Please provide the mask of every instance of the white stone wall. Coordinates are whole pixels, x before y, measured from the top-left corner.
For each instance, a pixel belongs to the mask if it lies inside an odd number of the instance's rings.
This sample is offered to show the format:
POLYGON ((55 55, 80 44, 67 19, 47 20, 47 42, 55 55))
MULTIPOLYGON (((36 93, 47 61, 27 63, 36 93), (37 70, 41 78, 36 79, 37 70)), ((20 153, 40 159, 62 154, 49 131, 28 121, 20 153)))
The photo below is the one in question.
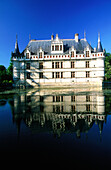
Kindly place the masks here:
POLYGON ((71 59, 71 58, 64 60, 66 59, 56 59, 56 58, 48 60, 38 59, 34 60, 26 59, 17 59, 17 58, 13 60, 13 74, 14 80, 19 79, 23 82, 23 80, 26 81, 26 85, 28 85, 37 86, 39 82, 39 84, 45 84, 50 85, 50 83, 54 84, 55 85, 58 83, 67 83, 86 83, 84 82, 94 83, 100 85, 102 85, 102 82, 104 78, 104 56, 100 55, 99 57, 97 54, 97 57, 91 57, 86 58, 86 57, 79 58, 75 58, 71 59), (59 62, 60 64, 60 68, 55 68, 55 62, 59 62), (43 62, 43 69, 40 69, 39 66, 39 62, 43 62), (71 68, 71 61, 74 61, 75 63, 75 67, 73 68, 71 68), (89 71, 90 73, 90 77, 86 78, 86 71, 89 71), (43 74, 43 79, 39 79, 39 75, 41 71, 43 74), (27 72, 31 73, 30 74, 31 80, 27 79, 27 72), (56 72, 60 72, 60 78, 56 78, 56 72), (73 78, 71 78, 71 72, 75 72, 75 77, 73 78), (30 63, 30 69, 26 69, 26 64, 29 63, 30 63), (86 68, 86 61, 89 61, 89 68, 86 68), (54 62, 54 68, 52 68, 52 62, 54 62), (63 62, 63 68, 61 68, 61 62, 63 62), (52 78, 52 72, 54 72, 54 78, 52 78), (61 72, 63 72, 63 78, 61 78, 61 72))

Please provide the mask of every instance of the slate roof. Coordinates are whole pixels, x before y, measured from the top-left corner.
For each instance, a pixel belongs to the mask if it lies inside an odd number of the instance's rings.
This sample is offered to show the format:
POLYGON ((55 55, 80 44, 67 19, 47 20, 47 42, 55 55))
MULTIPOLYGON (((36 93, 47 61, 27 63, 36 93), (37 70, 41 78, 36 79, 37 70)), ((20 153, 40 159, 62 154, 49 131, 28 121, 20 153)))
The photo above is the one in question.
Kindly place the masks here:
POLYGON ((97 50, 95 51, 99 52, 103 52, 103 49, 100 41, 99 43, 98 41, 97 50))
MULTIPOLYGON (((69 50, 73 45, 75 50, 76 48, 77 53, 83 53, 85 48, 86 48, 88 45, 90 49, 91 47, 91 51, 95 51, 94 50, 91 46, 86 40, 82 39, 81 39, 77 42, 73 39, 62 39, 64 48, 64 53, 69 53, 69 50)), ((51 40, 40 40, 42 41, 38 40, 31 40, 27 46, 26 49, 27 47, 32 54, 37 54, 37 50, 38 52, 41 46, 42 50, 46 53, 44 54, 51 54, 51 40)))
POLYGON ((12 52, 12 56, 19 56, 20 54, 18 44, 17 38, 16 40, 14 52, 12 52))

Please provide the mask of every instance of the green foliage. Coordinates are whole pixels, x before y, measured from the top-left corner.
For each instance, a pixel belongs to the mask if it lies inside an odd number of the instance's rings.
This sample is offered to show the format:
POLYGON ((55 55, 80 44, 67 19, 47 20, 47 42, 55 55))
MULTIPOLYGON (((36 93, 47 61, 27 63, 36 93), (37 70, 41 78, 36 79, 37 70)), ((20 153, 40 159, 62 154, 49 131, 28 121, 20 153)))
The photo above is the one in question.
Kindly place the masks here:
POLYGON ((0 65, 0 83, 1 83, 5 80, 7 79, 6 68, 2 65, 0 65))
POLYGON ((11 61, 10 64, 8 68, 7 69, 7 76, 8 80, 13 80, 13 65, 11 61))
POLYGON ((11 80, 8 82, 11 84, 13 84, 13 81, 11 80))
POLYGON ((10 64, 8 68, 6 70, 5 66, 1 65, 0 66, 0 86, 2 87, 6 86, 10 84, 10 85, 13 84, 13 65, 11 61, 10 64))
POLYGON ((105 56, 105 80, 111 81, 111 54, 110 53, 106 53, 105 56))

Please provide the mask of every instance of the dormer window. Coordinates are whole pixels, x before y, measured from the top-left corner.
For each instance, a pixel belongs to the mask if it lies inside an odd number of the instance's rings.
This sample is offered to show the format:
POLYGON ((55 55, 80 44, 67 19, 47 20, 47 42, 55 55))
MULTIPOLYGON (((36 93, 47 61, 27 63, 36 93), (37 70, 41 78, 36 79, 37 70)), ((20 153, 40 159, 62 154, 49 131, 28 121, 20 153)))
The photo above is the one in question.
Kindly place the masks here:
POLYGON ((58 34, 56 34, 56 38, 54 40, 52 37, 51 41, 52 39, 51 44, 51 53, 59 53, 57 54, 62 53, 63 53, 63 41, 58 38, 58 34))
POLYGON ((55 45, 55 51, 59 51, 59 45, 55 45))
POLYGON ((62 45, 60 45, 60 51, 62 51, 62 45))
POLYGON ((71 57, 74 57, 74 51, 71 51, 71 57))
POLYGON ((26 59, 29 59, 29 53, 26 53, 26 59))
POLYGON ((89 57, 89 51, 86 51, 86 57, 89 57))
POLYGON ((39 53, 39 58, 42 58, 42 52, 39 53))
POLYGON ((54 51, 54 44, 52 47, 52 51, 54 51))

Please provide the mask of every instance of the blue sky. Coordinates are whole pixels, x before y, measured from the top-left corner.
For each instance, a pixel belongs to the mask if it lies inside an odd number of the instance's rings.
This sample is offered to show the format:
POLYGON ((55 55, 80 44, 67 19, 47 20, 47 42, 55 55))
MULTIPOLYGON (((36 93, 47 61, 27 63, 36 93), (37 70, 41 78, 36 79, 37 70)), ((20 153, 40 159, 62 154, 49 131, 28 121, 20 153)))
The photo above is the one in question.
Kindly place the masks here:
POLYGON ((50 39, 52 33, 55 35, 57 32, 60 38, 74 38, 75 33, 79 33, 79 38, 84 38, 84 29, 86 32, 86 37, 88 41, 94 49, 97 45, 98 32, 100 32, 101 40, 103 47, 107 52, 111 52, 111 0, 92 0, 94 1, 86 0, 54 0, 56 1, 50 0, 0 0, 0 65, 8 66, 10 62, 11 53, 14 49, 16 38, 16 33, 18 36, 18 41, 20 52, 22 52, 27 45, 29 41, 29 34, 31 35, 31 39, 50 39))

